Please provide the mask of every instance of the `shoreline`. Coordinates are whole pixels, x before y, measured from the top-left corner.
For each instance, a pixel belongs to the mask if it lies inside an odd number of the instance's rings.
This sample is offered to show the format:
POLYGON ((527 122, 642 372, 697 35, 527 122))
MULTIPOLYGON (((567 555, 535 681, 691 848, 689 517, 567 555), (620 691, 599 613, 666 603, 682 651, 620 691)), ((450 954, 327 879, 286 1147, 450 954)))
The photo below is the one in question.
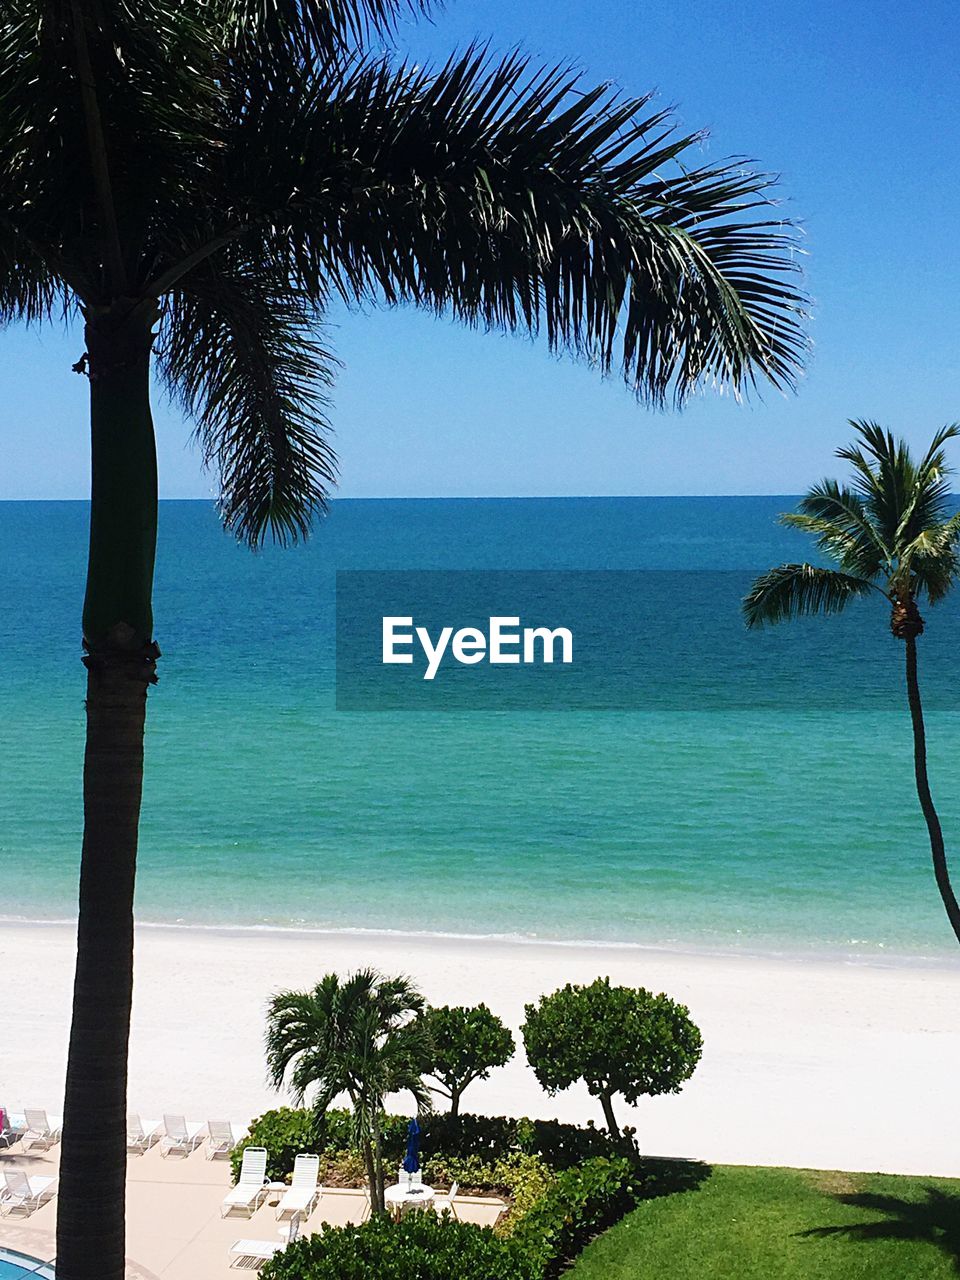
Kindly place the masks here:
MULTIPOLYGON (((540 1089, 525 1061, 519 1035, 524 1003, 569 982, 588 982, 598 976, 662 991, 686 1004, 704 1034, 704 1058, 681 1093, 617 1107, 619 1121, 636 1126, 642 1151, 716 1162, 960 1176, 960 1119, 952 1105, 960 1046, 960 965, 941 969, 642 949, 356 933, 280 932, 139 926, 130 1069, 130 1108, 150 1117, 170 1110, 197 1119, 247 1120, 267 1108, 290 1104, 267 1086, 262 1042, 266 999, 277 989, 310 987, 328 970, 344 971, 367 965, 411 976, 433 1004, 486 1002, 513 1029, 519 1050, 510 1064, 467 1090, 464 1110, 601 1123, 600 1108, 581 1086, 550 1097, 540 1089)), ((73 926, 0 923, 0 972, 3 976, 5 1032, 0 1050, 0 1104, 13 1110, 35 1105, 61 1111, 74 947, 73 926)))
MULTIPOLYGON (((692 957, 717 960, 740 959, 803 965, 821 964, 883 969, 902 969, 960 975, 960 953, 946 950, 935 955, 879 950, 868 952, 833 949, 792 950, 788 948, 703 945, 678 941, 667 943, 596 939, 543 937, 519 934, 463 933, 441 930, 405 930, 358 926, 347 926, 201 923, 194 921, 160 921, 136 919, 136 930, 237 938, 249 936, 288 937, 304 939, 364 938, 375 944, 380 940, 445 945, 449 943, 495 947, 528 947, 580 952, 643 954, 680 958, 692 957)), ((74 918, 32 918, 0 915, 0 929, 76 929, 74 918)))

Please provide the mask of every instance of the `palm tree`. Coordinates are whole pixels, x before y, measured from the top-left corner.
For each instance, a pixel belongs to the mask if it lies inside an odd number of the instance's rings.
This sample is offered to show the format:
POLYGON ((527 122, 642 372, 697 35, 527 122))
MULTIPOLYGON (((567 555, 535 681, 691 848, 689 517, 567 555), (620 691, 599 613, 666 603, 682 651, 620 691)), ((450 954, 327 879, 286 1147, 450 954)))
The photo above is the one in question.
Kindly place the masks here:
POLYGON ((346 1092, 353 1110, 356 1142, 362 1152, 367 1169, 373 1212, 385 1211, 382 1147, 382 1122, 386 1095, 404 1091, 411 1091, 419 1111, 430 1109, 430 1093, 421 1079, 430 1057, 430 1038, 423 1016, 426 1002, 406 978, 386 978, 367 968, 341 981, 336 973, 326 974, 312 991, 278 993, 270 1002, 266 1037, 269 1074, 275 1087, 281 1088, 287 1075, 295 1101, 302 1106, 308 1090, 315 1089, 314 1107, 319 1120, 337 1096, 346 1092))
POLYGON ((924 598, 933 606, 955 586, 959 571, 960 514, 951 514, 949 475, 943 444, 960 434, 960 424, 938 430, 922 459, 916 463, 906 444, 873 422, 851 421, 860 442, 838 450, 836 456, 852 464, 854 477, 849 487, 827 479, 810 490, 801 502, 799 512, 782 516, 782 523, 813 535, 821 552, 838 564, 836 569, 803 564, 784 564, 757 578, 742 605, 750 628, 803 615, 840 613, 853 599, 878 593, 890 606, 890 630, 905 646, 906 686, 913 733, 915 778, 918 797, 928 831, 935 878, 953 932, 960 942, 960 910, 949 877, 941 824, 931 796, 927 772, 925 728, 918 680, 917 640, 925 629, 918 602, 924 598))
POLYGON ((220 473, 222 520, 245 543, 302 538, 323 508, 336 471, 325 415, 335 361, 318 335, 331 302, 411 304, 503 331, 544 332, 549 346, 621 372, 642 402, 681 402, 701 384, 791 386, 805 348, 794 231, 771 206, 772 179, 737 162, 703 163, 697 135, 683 135, 647 101, 588 86, 564 67, 535 70, 516 52, 499 61, 473 48, 431 72, 369 52, 402 12, 426 7, 430 0, 142 0, 7 0, 0 18, 0 322, 82 321, 85 348, 74 366, 89 382, 92 471, 89 555, 83 618, 87 719, 77 964, 65 1098, 57 1249, 59 1280, 120 1280, 123 1269, 124 1115, 133 947, 133 906, 147 689, 157 679, 152 604, 157 515, 157 474, 149 389, 152 367, 194 420, 206 459, 220 473))

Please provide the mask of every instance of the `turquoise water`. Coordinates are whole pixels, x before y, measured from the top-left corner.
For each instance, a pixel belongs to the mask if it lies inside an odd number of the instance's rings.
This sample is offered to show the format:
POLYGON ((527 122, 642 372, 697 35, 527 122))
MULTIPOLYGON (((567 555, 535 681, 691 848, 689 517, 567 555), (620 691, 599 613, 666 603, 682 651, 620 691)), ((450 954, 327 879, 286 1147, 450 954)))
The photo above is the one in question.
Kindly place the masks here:
POLYGON ((0 1280, 26 1280, 30 1277, 40 1277, 44 1280, 53 1280, 54 1272, 52 1267, 26 1255, 0 1247, 0 1280))
MULTIPOLYGON (((747 634, 737 604, 754 571, 807 553, 803 539, 773 523, 789 498, 340 501, 307 548, 252 556, 221 534, 209 503, 162 503, 156 613, 161 682, 151 694, 138 899, 141 921, 192 925, 368 929, 731 949, 937 957, 955 950, 936 895, 913 784, 899 645, 888 636, 882 605, 858 605, 846 618, 747 634), (336 568, 625 568, 648 570, 650 683, 647 709, 618 712, 347 713, 334 710, 332 577, 336 568)), ((0 503, 0 915, 61 920, 71 916, 80 833, 83 675, 78 659, 86 510, 80 503, 0 503)), ((960 839, 957 601, 933 610, 922 648, 933 786, 950 845, 960 839)))

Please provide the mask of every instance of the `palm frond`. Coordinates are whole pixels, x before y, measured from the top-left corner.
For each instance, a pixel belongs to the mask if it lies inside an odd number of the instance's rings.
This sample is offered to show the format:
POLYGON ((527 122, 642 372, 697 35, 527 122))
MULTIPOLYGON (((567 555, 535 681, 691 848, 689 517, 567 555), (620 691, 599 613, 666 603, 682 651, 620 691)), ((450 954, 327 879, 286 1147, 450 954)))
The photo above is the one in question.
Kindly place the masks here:
POLYGON ((315 55, 330 57, 361 47, 373 38, 390 38, 403 14, 425 14, 440 7, 438 0, 226 0, 223 9, 227 30, 242 49, 249 49, 254 56, 262 59, 265 50, 302 59, 315 55))
POLYGON ((922 531, 901 549, 901 561, 903 571, 915 594, 925 593, 933 605, 948 593, 960 574, 960 556, 957 551, 960 540, 960 512, 941 523, 922 531))
POLYGON ((177 0, 143 0, 134 7, 123 0, 108 0, 74 5, 63 0, 10 0, 0 31, 0 221, 9 222, 86 301, 100 304, 121 291, 132 297, 150 270, 157 215, 175 225, 175 212, 196 203, 197 187, 207 181, 223 143, 218 124, 222 51, 213 5, 183 5, 177 0), (125 277, 119 282, 109 260, 125 277))
POLYGON ((329 489, 336 481, 336 457, 328 441, 325 408, 334 360, 315 337, 318 318, 313 307, 294 289, 279 282, 269 267, 239 263, 231 270, 220 260, 215 269, 195 271, 171 297, 161 326, 157 365, 167 386, 188 414, 194 417, 206 460, 218 469, 221 479, 221 512, 225 525, 250 546, 260 545, 268 531, 281 542, 305 536, 314 517, 324 510, 329 489))
POLYGON ((837 561, 844 570, 855 575, 870 578, 877 576, 892 559, 893 549, 885 546, 861 498, 849 489, 841 486, 834 480, 827 479, 814 486, 801 500, 799 513, 786 514, 781 519, 782 524, 800 529, 816 537, 818 547, 826 554, 837 561))
POLYGON ((805 615, 841 612, 854 599, 862 597, 876 589, 872 583, 860 577, 804 563, 782 565, 767 572, 756 579, 742 603, 742 610, 747 626, 752 628, 781 622, 805 615))
POLYGON ((61 276, 52 270, 42 255, 33 250, 0 215, 0 326, 20 322, 30 325, 38 325, 58 317, 66 318, 76 314, 76 300, 61 276))
POLYGON ((238 166, 229 176, 229 191, 254 193, 261 207, 249 216, 268 220, 288 252, 291 277, 313 298, 334 287, 349 301, 410 302, 492 328, 545 333, 550 346, 586 357, 606 370, 618 366, 639 396, 659 405, 671 394, 679 401, 709 380, 743 390, 758 379, 789 386, 806 350, 802 322, 804 300, 794 285, 798 247, 791 223, 774 215, 770 178, 737 164, 685 169, 682 161, 700 138, 676 134, 665 112, 650 110, 648 98, 622 100, 602 86, 584 90, 578 76, 561 67, 536 71, 517 53, 495 63, 476 47, 434 73, 382 61, 357 63, 344 77, 266 85, 245 100, 230 144, 238 166))
POLYGON ((937 431, 925 455, 916 467, 911 466, 912 480, 909 498, 901 517, 897 535, 901 542, 909 542, 925 532, 943 524, 948 517, 952 498, 950 478, 954 470, 948 466, 943 444, 960 434, 960 425, 952 424, 937 431))

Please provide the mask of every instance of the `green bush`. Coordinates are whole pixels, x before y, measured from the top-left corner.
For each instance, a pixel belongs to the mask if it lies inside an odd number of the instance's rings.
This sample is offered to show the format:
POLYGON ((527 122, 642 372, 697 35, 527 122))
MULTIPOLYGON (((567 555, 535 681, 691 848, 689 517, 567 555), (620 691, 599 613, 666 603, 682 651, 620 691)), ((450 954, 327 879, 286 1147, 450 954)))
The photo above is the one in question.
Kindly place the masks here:
POLYGON ((303 1152, 316 1152, 319 1146, 314 1115, 312 1111, 284 1107, 269 1111, 253 1121, 247 1135, 231 1154, 234 1181, 239 1177, 243 1149, 248 1146, 266 1147, 267 1152, 267 1178, 271 1181, 283 1181, 292 1171, 296 1154, 303 1152))
POLYGON ((406 1214, 399 1223, 380 1216, 360 1226, 328 1227, 322 1234, 301 1238, 266 1264, 260 1273, 263 1280, 537 1280, 529 1254, 515 1242, 498 1237, 491 1230, 428 1213, 406 1214))
POLYGON ((430 1185, 446 1187, 458 1182, 461 1192, 499 1195, 510 1199, 510 1211, 497 1225, 497 1232, 509 1231, 511 1223, 530 1209, 544 1193, 555 1176, 540 1156, 513 1151, 506 1156, 489 1163, 476 1155, 463 1158, 442 1156, 429 1158, 424 1164, 424 1178, 430 1185))
MULTIPOLYGON (((421 1151, 431 1170, 452 1161, 473 1159, 489 1167, 514 1154, 540 1157, 550 1169, 565 1169, 594 1157, 621 1153, 634 1131, 625 1128, 621 1142, 615 1144, 607 1133, 589 1124, 583 1127, 552 1121, 466 1115, 435 1114, 421 1118, 421 1151)), ((234 1179, 238 1176, 244 1145, 265 1146, 268 1152, 268 1178, 282 1181, 292 1172, 295 1155, 303 1150, 330 1157, 331 1165, 343 1171, 353 1166, 348 1159, 338 1162, 332 1159, 338 1153, 354 1153, 352 1115, 348 1110, 330 1109, 319 1122, 312 1111, 283 1108, 267 1112, 254 1121, 247 1136, 233 1154, 234 1179)), ((386 1116, 384 1121, 383 1148, 387 1166, 400 1163, 406 1148, 408 1116, 386 1116)), ((348 1185, 331 1177, 327 1180, 336 1185, 348 1185)))
POLYGON ((579 1168, 571 1168, 558 1173, 526 1214, 515 1222, 511 1238, 525 1251, 533 1276, 550 1278, 554 1276, 581 1251, 592 1237, 617 1221, 644 1197, 645 1188, 633 1162, 624 1158, 599 1157, 588 1161, 579 1168))
POLYGON ((461 1094, 474 1081, 488 1078, 492 1069, 506 1065, 515 1052, 515 1042, 509 1029, 484 1003, 473 1006, 442 1006, 428 1008, 425 1015, 427 1028, 432 1044, 431 1066, 426 1073, 437 1081, 439 1089, 450 1099, 450 1115, 458 1116, 461 1094))
POLYGON ((702 1053, 702 1038, 686 1007, 661 994, 656 995, 645 989, 611 985, 609 978, 601 978, 588 985, 571 984, 526 1006, 522 1033, 528 1060, 541 1086, 553 1095, 582 1079, 591 1094, 600 1100, 609 1133, 615 1138, 621 1137, 611 1101, 620 1094, 632 1105, 641 1097, 679 1091, 683 1083, 693 1074, 702 1053))
MULTIPOLYGON (((312 1110, 281 1107, 267 1112, 253 1121, 247 1134, 231 1154, 234 1181, 238 1176, 245 1146, 261 1146, 267 1149, 267 1178, 272 1181, 284 1181, 292 1172, 296 1155, 302 1151, 321 1154, 321 1179, 333 1185, 348 1185, 348 1171, 358 1170, 353 1186, 366 1179, 366 1172, 353 1141, 353 1118, 350 1110, 331 1109, 321 1116, 312 1110), (330 1176, 323 1177, 326 1169, 330 1176)), ((383 1146, 385 1161, 399 1163, 406 1149, 408 1117, 386 1116, 383 1129, 383 1146)))
POLYGON ((428 1154, 465 1158, 475 1156, 490 1162, 514 1151, 542 1157, 551 1168, 558 1169, 576 1165, 591 1157, 617 1154, 632 1138, 633 1130, 624 1128, 621 1142, 614 1142, 609 1134, 590 1125, 583 1127, 554 1121, 537 1121, 526 1118, 493 1117, 470 1115, 433 1114, 422 1121, 422 1149, 428 1154))

